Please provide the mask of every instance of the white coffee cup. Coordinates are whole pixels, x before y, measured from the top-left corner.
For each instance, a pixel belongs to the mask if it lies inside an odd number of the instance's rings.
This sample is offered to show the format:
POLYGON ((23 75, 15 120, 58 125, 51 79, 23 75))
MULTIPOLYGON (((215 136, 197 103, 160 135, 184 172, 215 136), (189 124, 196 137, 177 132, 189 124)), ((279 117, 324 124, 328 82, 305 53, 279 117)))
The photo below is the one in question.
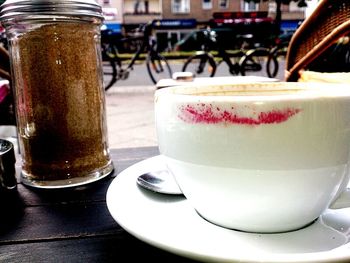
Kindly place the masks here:
POLYGON ((228 228, 252 232, 283 232, 299 229, 311 223, 336 201, 334 207, 350 206, 350 199, 346 187, 349 181, 350 147, 350 87, 338 84, 300 83, 275 82, 223 85, 181 86, 157 90, 155 96, 155 110, 157 135, 160 152, 165 158, 168 167, 188 200, 199 214, 210 222, 228 228))

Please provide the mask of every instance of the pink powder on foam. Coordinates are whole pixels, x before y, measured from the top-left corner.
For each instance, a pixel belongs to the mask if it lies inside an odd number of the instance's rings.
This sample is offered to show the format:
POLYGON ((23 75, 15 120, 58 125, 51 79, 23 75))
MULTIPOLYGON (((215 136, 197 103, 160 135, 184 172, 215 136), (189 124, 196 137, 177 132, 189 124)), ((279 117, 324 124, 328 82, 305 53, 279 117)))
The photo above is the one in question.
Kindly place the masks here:
POLYGON ((293 116, 301 111, 300 109, 288 108, 280 110, 281 109, 262 112, 258 113, 256 117, 251 117, 239 116, 233 107, 229 110, 224 110, 217 107, 213 108, 211 104, 207 105, 202 103, 203 104, 191 105, 184 105, 179 108, 180 111, 179 118, 188 123, 205 123, 210 124, 223 123, 227 123, 249 125, 257 125, 266 124, 281 123, 286 121, 293 116))

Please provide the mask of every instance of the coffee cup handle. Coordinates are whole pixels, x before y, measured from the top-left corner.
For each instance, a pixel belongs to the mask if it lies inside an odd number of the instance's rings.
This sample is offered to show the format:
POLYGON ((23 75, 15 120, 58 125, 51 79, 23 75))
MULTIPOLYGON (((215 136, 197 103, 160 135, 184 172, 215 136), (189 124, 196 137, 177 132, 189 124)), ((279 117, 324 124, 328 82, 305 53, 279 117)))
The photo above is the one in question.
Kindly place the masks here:
POLYGON ((329 208, 332 209, 338 209, 350 207, 350 188, 346 188, 339 196, 337 199, 332 202, 329 208))

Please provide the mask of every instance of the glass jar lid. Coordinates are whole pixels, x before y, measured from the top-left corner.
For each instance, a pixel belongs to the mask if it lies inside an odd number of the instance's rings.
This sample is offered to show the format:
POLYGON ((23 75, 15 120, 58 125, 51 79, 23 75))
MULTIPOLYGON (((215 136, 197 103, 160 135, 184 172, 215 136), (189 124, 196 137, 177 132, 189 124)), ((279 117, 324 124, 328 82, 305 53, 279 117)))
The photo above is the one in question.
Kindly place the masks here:
POLYGON ((1 20, 5 20, 20 19, 33 15, 42 15, 77 16, 88 16, 95 17, 99 19, 103 19, 101 6, 93 0, 35 0, 37 1, 29 0, 6 0, 1 6, 0 17, 1 15, 1 20))

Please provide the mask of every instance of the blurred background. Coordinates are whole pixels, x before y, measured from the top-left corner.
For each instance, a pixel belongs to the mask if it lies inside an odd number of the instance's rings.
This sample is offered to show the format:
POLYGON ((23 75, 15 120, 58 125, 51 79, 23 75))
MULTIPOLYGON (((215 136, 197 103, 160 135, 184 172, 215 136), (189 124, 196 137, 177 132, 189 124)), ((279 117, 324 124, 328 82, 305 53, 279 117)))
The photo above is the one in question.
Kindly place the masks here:
MULTIPOLYGON (((251 75, 284 79, 285 54, 291 37, 306 17, 310 15, 319 1, 315 0, 96 0, 102 7, 104 21, 101 30, 101 47, 104 64, 104 78, 110 87, 106 92, 107 116, 110 146, 114 148, 141 146, 152 146, 157 144, 153 116, 153 98, 157 80, 150 77, 153 65, 146 67, 147 61, 147 54, 151 53, 151 58, 162 56, 168 65, 170 70, 167 75, 161 75, 162 78, 171 78, 171 73, 183 70, 186 62, 199 51, 209 53, 215 58, 216 68, 215 76, 222 76, 241 75, 238 65, 248 50, 262 48, 268 51, 262 54, 263 62, 253 62, 258 66, 251 75), (271 77, 265 70, 269 60, 270 52, 278 63, 271 77), (151 24, 151 32, 146 31, 142 25, 151 24), (227 60, 232 60, 235 67, 229 66, 227 60), (220 66, 224 60, 229 67, 220 66), (143 44, 150 41, 148 45, 143 44)), ((8 85, 4 81, 1 85, 4 95, 0 99, 0 120, 3 124, 0 128, 0 137, 16 137, 14 123, 5 119, 5 113, 13 113, 11 106, 11 100, 5 98, 8 91, 8 85)), ((4 30, 0 25, 0 45, 8 49, 7 41, 4 30)), ((199 69, 194 70, 200 77, 199 69)), ((211 67, 208 72, 213 72, 211 67)))
MULTIPOLYGON (((116 38, 129 33, 143 23, 154 21, 155 25, 158 48, 163 51, 169 51, 174 50, 180 42, 188 38, 196 31, 210 26, 216 29, 227 48, 235 48, 235 35, 240 34, 253 34, 255 41, 264 42, 271 37, 271 34, 292 34, 303 20, 310 14, 317 4, 318 0, 98 0, 103 9, 106 28, 111 30, 111 34, 116 38)), ((194 38, 188 41, 183 47, 186 50, 197 48, 194 38)))

